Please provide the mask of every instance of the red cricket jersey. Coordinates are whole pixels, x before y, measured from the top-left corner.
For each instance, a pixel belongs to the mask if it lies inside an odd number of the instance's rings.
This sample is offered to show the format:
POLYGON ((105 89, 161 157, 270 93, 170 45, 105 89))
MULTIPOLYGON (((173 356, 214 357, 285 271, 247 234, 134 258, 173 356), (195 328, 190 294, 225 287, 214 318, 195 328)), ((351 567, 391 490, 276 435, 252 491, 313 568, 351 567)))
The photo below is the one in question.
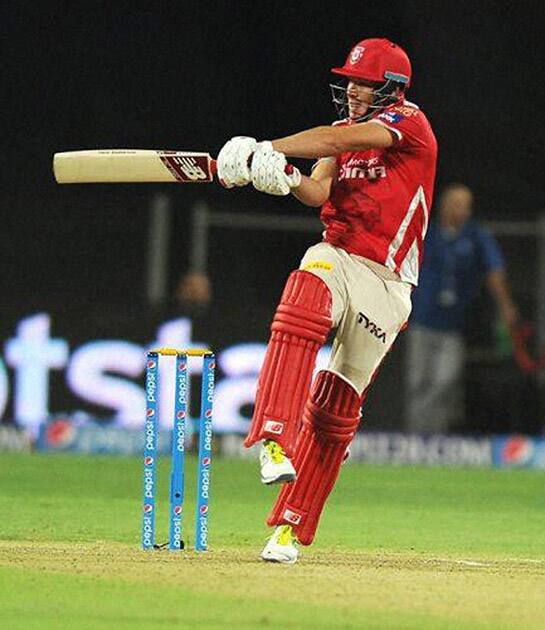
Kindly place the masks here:
MULTIPOLYGON (((399 274, 401 279, 416 286, 432 200, 437 160, 437 142, 427 118, 415 104, 405 101, 400 104, 392 105, 374 116, 368 123, 380 124, 391 130, 398 140, 389 148, 343 153, 335 158, 339 169, 337 181, 333 184, 331 196, 321 209, 321 219, 325 226, 325 241, 354 254, 360 255, 384 265, 399 274)), ((336 124, 355 124, 348 120, 336 124)))

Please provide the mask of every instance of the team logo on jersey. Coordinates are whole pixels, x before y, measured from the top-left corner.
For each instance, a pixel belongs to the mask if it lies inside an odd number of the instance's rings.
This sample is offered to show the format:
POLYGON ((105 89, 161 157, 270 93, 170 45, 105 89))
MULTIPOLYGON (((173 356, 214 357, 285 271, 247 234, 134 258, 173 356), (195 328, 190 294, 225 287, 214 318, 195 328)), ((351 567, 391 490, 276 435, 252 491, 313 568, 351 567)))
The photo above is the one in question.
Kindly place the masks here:
POLYGON ((359 312, 357 320, 358 324, 362 324, 366 330, 384 344, 386 343, 386 334, 381 328, 362 312, 359 312))
POLYGON ((350 56, 350 63, 353 65, 357 63, 361 58, 365 49, 365 48, 361 46, 357 46, 352 49, 350 56))

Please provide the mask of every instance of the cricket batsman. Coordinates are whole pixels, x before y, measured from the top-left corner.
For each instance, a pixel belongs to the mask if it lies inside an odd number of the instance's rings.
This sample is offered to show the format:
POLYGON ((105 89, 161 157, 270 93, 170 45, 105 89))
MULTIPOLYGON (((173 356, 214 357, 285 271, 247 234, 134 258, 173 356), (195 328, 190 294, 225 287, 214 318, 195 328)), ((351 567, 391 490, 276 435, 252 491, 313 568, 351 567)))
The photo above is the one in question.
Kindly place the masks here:
POLYGON ((262 552, 262 560, 292 564, 298 559, 298 544, 312 544, 322 512, 360 422, 362 404, 380 366, 410 314, 412 288, 417 285, 434 186, 438 145, 428 120, 419 107, 404 98, 411 81, 411 62, 402 48, 387 39, 363 39, 352 48, 344 65, 332 69, 346 84, 330 86, 340 119, 330 126, 321 126, 275 140, 258 142, 250 137, 234 137, 226 143, 218 156, 218 176, 226 188, 251 184, 259 191, 273 195, 293 195, 305 205, 322 208, 320 216, 325 228, 323 240, 306 251, 297 270, 290 274, 271 325, 271 336, 259 378, 254 413, 245 446, 260 442, 261 481, 265 484, 284 484, 266 522, 275 529, 262 552), (332 329, 336 331, 328 367, 317 374, 311 386, 316 356, 332 329), (289 157, 316 159, 311 175, 307 177, 286 162, 289 157))

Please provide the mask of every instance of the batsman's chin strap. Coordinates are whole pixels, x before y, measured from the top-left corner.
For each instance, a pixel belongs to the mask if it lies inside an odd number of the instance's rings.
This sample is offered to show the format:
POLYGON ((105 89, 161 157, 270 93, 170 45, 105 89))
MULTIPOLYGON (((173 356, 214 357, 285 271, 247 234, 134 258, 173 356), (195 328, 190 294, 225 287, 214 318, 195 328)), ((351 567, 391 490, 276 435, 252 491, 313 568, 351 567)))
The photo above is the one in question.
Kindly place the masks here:
POLYGON ((519 368, 526 374, 532 374, 545 367, 545 353, 541 353, 538 358, 533 358, 528 351, 528 343, 534 332, 534 326, 529 322, 525 322, 521 324, 510 328, 510 333, 513 345, 513 352, 515 360, 519 368))

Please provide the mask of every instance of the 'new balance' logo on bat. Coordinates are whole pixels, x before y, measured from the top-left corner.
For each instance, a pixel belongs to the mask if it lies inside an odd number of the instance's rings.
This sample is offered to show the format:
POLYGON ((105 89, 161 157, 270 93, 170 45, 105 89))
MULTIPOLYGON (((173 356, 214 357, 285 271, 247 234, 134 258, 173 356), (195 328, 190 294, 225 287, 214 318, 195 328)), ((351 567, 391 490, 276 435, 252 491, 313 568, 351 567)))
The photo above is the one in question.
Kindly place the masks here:
POLYGON ((184 157, 176 157, 172 159, 179 167, 186 177, 194 181, 205 179, 207 179, 207 174, 198 166, 196 161, 194 158, 184 157))
POLYGON ((181 182, 192 182, 211 181, 211 175, 209 169, 208 157, 204 156, 192 156, 172 155, 164 154, 159 156, 161 160, 177 180, 181 182))

